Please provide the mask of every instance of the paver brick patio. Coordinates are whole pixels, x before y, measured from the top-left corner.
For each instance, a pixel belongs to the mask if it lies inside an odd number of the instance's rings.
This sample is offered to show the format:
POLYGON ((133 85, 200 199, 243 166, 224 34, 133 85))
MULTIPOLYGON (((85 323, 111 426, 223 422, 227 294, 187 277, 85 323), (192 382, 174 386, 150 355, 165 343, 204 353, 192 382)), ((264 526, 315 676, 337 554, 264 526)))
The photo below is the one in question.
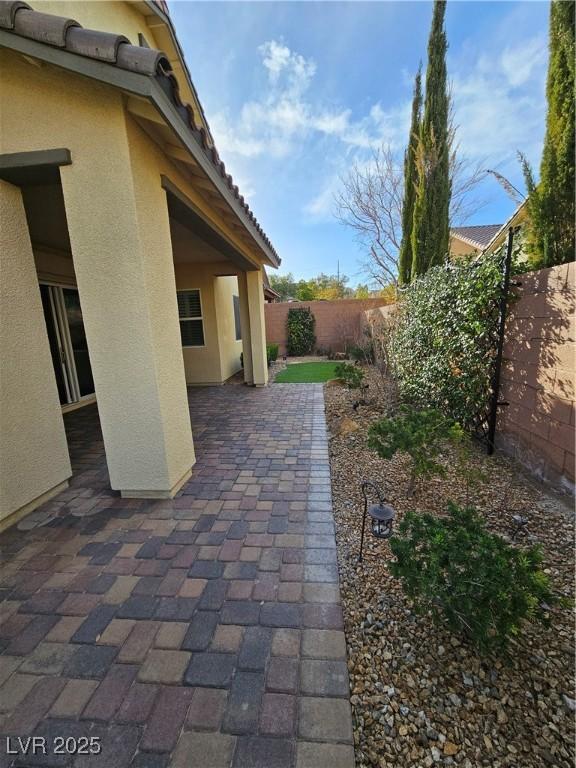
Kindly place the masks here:
POLYGON ((124 500, 110 489, 96 407, 88 407, 65 416, 74 473, 70 488, 0 536, 2 563, 0 578, 0 733, 16 736, 89 736, 101 740, 102 754, 18 758, 0 752, 0 766, 33 765, 156 768, 196 766, 216 768, 353 768, 352 725, 335 545, 323 393, 320 385, 274 385, 260 390, 238 387, 194 389, 188 393, 197 459, 192 475, 175 500, 161 501, 124 500))

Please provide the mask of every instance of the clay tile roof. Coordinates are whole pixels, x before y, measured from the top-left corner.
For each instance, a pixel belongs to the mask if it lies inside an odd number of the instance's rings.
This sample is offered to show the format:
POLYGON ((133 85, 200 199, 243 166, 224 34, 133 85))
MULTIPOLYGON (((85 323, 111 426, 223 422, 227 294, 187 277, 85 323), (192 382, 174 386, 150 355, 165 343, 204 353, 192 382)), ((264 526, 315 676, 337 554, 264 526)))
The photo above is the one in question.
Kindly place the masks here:
POLYGON ((481 225, 458 227, 451 228, 451 233, 457 237, 470 243, 481 249, 485 248, 492 239, 500 230, 502 224, 490 224, 488 225, 481 225))
POLYGON ((24 0, 0 0, 0 28, 22 37, 62 49, 71 53, 100 61, 122 69, 154 78, 173 103, 179 115, 214 166, 243 209, 248 219, 252 222, 260 237, 279 263, 280 258, 229 174, 215 147, 211 146, 205 128, 195 123, 192 107, 181 99, 177 79, 171 69, 169 61, 163 52, 150 48, 132 45, 126 37, 108 32, 86 29, 73 19, 35 11, 24 0))

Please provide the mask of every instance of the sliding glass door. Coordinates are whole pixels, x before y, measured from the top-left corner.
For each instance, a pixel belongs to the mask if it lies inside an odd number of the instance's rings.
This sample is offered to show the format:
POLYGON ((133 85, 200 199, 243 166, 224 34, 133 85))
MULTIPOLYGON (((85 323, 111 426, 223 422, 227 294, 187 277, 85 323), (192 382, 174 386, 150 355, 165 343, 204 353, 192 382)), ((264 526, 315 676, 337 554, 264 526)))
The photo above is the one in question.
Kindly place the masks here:
POLYGON ((55 374, 61 403, 66 404, 75 403, 94 394, 94 387, 78 292, 77 289, 53 285, 40 284, 40 288, 55 374))

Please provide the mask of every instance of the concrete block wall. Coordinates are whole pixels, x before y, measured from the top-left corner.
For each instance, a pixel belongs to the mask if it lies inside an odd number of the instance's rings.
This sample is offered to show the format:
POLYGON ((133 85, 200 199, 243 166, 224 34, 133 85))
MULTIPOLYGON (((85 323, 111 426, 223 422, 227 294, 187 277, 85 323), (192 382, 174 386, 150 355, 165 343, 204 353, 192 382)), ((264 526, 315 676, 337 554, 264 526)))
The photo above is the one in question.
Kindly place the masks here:
POLYGON ((355 343, 361 338, 361 325, 364 312, 386 304, 385 299, 377 298, 375 299, 346 299, 330 301, 292 302, 271 303, 265 305, 265 315, 267 343, 279 343, 279 354, 285 354, 287 338, 286 325, 288 310, 292 308, 311 308, 316 320, 316 347, 325 351, 330 350, 338 352, 344 352, 347 345, 355 343))
POLYGON ((575 392, 576 362, 576 264, 572 263, 521 275, 518 279, 522 285, 514 291, 518 298, 511 304, 506 329, 501 387, 501 399, 510 404, 500 409, 497 433, 497 446, 511 453, 535 475, 560 488, 574 492, 574 483, 576 411, 575 392))

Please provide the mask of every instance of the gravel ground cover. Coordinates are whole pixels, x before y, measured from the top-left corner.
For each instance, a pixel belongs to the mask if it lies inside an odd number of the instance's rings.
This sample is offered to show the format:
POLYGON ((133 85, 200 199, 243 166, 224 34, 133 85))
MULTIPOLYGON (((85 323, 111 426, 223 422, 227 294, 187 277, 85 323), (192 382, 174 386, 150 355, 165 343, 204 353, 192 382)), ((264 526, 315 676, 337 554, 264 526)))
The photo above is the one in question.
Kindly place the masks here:
POLYGON ((357 766, 413 766, 458 765, 468 768, 511 766, 522 768, 571 768, 574 764, 574 616, 569 606, 551 608, 549 627, 529 624, 504 657, 481 656, 464 640, 433 624, 428 617, 415 615, 398 582, 388 572, 391 554, 388 542, 366 536, 364 563, 357 563, 362 507, 360 481, 369 478, 381 485, 397 512, 397 522, 408 509, 443 513, 448 499, 464 505, 467 496, 484 515, 490 530, 510 539, 513 530, 512 515, 521 513, 529 522, 517 543, 539 543, 543 548, 546 570, 556 591, 574 602, 574 523, 569 501, 553 495, 523 475, 512 460, 502 456, 486 457, 480 448, 472 453, 471 468, 483 470, 485 477, 468 491, 461 475, 454 470, 455 458, 447 449, 443 459, 448 475, 423 483, 414 499, 405 498, 410 460, 397 454, 391 461, 382 460, 366 446, 366 429, 390 405, 390 394, 374 371, 368 371, 369 387, 364 404, 358 404, 359 394, 331 383, 325 386, 326 413, 331 434, 331 465, 339 563, 347 640, 357 766))

